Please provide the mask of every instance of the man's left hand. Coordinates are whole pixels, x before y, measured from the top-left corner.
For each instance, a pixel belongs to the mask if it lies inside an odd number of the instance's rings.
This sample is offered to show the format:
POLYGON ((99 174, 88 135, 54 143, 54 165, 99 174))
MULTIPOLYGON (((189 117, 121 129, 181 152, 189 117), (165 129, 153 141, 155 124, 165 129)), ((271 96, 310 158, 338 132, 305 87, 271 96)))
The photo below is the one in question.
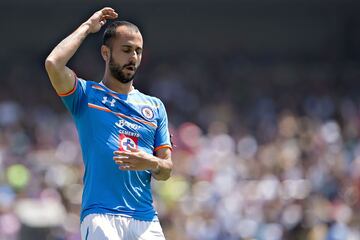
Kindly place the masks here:
POLYGON ((115 150, 113 160, 114 158, 115 163, 119 165, 119 169, 122 170, 153 170, 157 168, 158 164, 157 160, 154 156, 147 153, 138 149, 130 147, 130 151, 116 151, 115 150))

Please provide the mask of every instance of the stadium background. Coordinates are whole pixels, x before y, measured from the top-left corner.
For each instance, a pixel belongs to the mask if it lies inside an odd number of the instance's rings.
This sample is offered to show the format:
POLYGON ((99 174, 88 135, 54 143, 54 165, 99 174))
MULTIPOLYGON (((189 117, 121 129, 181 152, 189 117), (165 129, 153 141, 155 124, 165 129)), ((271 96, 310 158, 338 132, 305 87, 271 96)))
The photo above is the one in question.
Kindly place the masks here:
MULTIPOLYGON (((121 19, 133 21, 141 27, 145 40, 143 61, 134 85, 143 92, 160 97, 166 104, 176 147, 172 157, 175 165, 173 177, 167 182, 154 182, 154 198, 167 239, 172 240, 229 239, 290 240, 360 240, 360 103, 359 99, 360 75, 360 2, 353 0, 315 0, 311 1, 259 0, 151 0, 94 1, 66 0, 60 2, 35 0, 0 1, 1 52, 0 64, 0 240, 16 240, 49 239, 64 240, 79 239, 78 215, 81 198, 81 154, 73 123, 48 81, 43 67, 45 58, 54 46, 99 8, 107 5, 117 9, 121 19)), ((103 72, 103 64, 99 52, 101 33, 88 37, 70 64, 79 76, 87 79, 100 80, 103 72)))

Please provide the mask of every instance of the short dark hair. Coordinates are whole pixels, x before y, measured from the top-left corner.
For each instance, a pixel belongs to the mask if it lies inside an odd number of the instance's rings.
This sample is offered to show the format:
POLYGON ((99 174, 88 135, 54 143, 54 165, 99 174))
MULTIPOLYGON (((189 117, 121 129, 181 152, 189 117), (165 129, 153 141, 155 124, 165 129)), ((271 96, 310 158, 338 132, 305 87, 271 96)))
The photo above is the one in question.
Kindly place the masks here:
POLYGON ((116 33, 117 35, 116 29, 121 26, 126 26, 138 32, 140 32, 139 28, 134 24, 130 22, 126 21, 115 21, 108 25, 104 32, 102 44, 107 46, 111 48, 111 44, 112 40, 116 38, 116 33))

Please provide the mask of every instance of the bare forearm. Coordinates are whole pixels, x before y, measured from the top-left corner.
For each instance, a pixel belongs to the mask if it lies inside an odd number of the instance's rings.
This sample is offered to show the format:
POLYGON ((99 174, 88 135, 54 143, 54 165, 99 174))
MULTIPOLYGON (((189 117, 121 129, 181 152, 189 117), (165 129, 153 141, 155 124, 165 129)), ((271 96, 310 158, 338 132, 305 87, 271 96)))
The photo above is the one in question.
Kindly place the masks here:
POLYGON ((72 70, 67 67, 66 65, 70 59, 75 53, 77 51, 81 44, 88 34, 89 26, 88 24, 83 24, 71 34, 58 44, 53 50, 47 58, 45 63, 45 67, 52 84, 54 88, 58 94, 62 94, 67 93, 74 88, 75 79, 72 70))
POLYGON ((112 8, 106 7, 96 12, 85 22, 79 27, 71 34, 56 46, 47 59, 50 63, 55 62, 57 66, 65 66, 72 56, 73 56, 89 33, 95 33, 99 31, 102 26, 106 23, 107 19, 113 19, 117 18, 118 14, 112 8))
POLYGON ((74 84, 76 80, 72 71, 66 65, 71 58, 75 53, 89 33, 94 33, 98 32, 105 23, 107 19, 114 19, 118 16, 114 9, 106 7, 96 12, 85 22, 79 27, 71 34, 58 44, 53 50, 47 58, 45 62, 45 67, 48 74, 50 80, 54 88, 58 94, 65 94, 74 89, 74 84))
POLYGON ((78 49, 82 43, 89 33, 89 25, 87 24, 83 24, 78 28, 71 34, 59 43, 53 50, 47 58, 47 61, 51 61, 53 65, 60 68, 65 67, 68 62, 78 49))

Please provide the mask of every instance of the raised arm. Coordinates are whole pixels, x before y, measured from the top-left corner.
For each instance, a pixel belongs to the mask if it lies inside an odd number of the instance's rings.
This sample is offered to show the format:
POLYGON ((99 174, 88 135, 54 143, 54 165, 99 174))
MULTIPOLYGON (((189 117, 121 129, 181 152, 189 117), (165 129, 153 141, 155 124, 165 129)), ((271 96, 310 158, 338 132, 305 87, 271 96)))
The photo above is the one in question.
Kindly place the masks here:
POLYGON ((50 54, 46 59, 45 63, 45 67, 51 82, 55 90, 59 94, 64 94, 70 92, 74 88, 75 80, 73 71, 66 66, 68 62, 78 49, 83 41, 87 36, 89 34, 98 32, 108 19, 113 19, 117 18, 118 14, 112 8, 106 7, 94 13, 87 21, 82 24, 71 34, 63 40, 54 48, 50 54))

